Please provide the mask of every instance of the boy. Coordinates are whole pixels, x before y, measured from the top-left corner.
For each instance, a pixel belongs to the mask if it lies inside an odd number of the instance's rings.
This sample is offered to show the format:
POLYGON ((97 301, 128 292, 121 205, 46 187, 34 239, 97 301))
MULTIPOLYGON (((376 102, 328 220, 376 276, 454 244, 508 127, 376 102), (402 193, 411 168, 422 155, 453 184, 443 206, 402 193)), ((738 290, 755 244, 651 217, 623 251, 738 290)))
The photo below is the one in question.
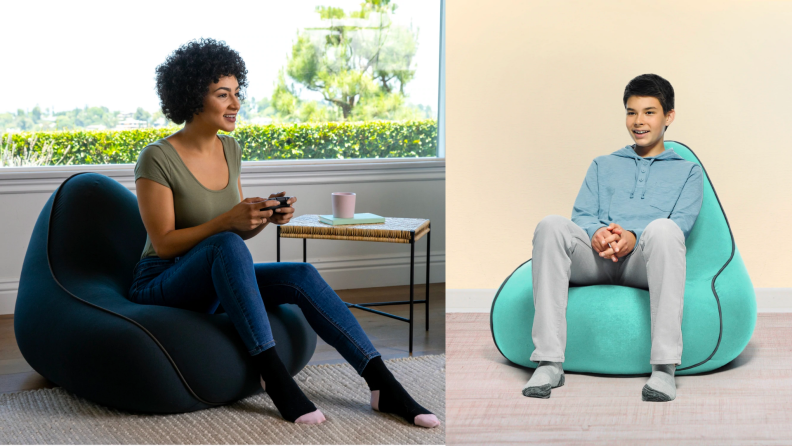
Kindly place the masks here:
POLYGON ((674 375, 676 366, 681 364, 682 346, 681 326, 686 267, 685 242, 698 216, 702 201, 703 178, 700 166, 685 160, 673 151, 664 149, 664 133, 675 117, 673 88, 668 81, 654 74, 644 74, 631 80, 625 89, 623 100, 626 111, 626 127, 635 143, 608 155, 595 158, 590 166, 575 202, 571 221, 561 216, 548 216, 537 225, 533 241, 533 291, 536 312, 532 332, 535 349, 529 359, 540 364, 523 389, 523 395, 549 399, 550 389, 564 385, 563 361, 566 342, 566 310, 569 285, 616 284, 649 290, 651 313, 651 356, 652 374, 642 391, 643 401, 672 401, 676 395, 674 375))

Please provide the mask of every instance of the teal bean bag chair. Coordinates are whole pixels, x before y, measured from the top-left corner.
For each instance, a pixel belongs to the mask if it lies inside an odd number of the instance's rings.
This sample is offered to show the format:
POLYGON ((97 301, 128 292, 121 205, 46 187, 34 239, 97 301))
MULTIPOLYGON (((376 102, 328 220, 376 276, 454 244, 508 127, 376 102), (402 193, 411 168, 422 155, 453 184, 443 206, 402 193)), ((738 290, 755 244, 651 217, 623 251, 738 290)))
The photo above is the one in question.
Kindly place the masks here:
MULTIPOLYGON (((704 176, 703 201, 701 211, 686 242, 687 266, 682 327, 683 341, 682 365, 677 366, 677 375, 695 374, 716 369, 735 359, 748 344, 756 324, 756 303, 754 289, 738 250, 726 216, 704 167, 690 148, 678 142, 666 141, 664 147, 672 149, 685 159, 701 165, 704 176)), ((616 285, 570 286, 567 310, 567 341, 564 366, 566 371, 612 374, 651 374, 650 356, 651 346, 649 293, 645 290, 616 285)), ((491 312, 491 330, 495 344, 504 357, 515 364, 535 368, 539 365, 529 359, 533 351, 532 330, 534 314, 531 260, 517 268, 502 284, 493 302, 491 312)))

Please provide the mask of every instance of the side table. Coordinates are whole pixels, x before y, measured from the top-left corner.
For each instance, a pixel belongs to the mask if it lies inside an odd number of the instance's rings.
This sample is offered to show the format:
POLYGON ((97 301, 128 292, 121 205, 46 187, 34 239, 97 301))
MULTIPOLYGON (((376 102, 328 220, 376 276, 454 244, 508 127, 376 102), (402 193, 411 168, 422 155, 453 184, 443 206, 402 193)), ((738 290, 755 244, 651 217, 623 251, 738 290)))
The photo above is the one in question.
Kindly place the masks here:
POLYGON ((325 224, 319 221, 319 215, 311 214, 293 218, 288 224, 277 226, 277 261, 280 262, 280 238, 303 238, 303 262, 307 262, 307 239, 347 240, 360 241, 410 244, 411 249, 410 264, 410 299, 402 301, 376 302, 355 304, 344 302, 349 308, 355 308, 409 323, 409 355, 412 356, 413 346, 413 325, 414 317, 413 308, 414 304, 425 304, 426 318, 426 331, 429 329, 430 236, 431 226, 429 219, 395 218, 386 217, 385 223, 335 226, 325 224), (414 272, 415 242, 426 234, 427 244, 426 281, 426 296, 424 300, 414 300, 414 272), (369 307, 406 304, 410 304, 409 319, 399 316, 370 308, 369 307))

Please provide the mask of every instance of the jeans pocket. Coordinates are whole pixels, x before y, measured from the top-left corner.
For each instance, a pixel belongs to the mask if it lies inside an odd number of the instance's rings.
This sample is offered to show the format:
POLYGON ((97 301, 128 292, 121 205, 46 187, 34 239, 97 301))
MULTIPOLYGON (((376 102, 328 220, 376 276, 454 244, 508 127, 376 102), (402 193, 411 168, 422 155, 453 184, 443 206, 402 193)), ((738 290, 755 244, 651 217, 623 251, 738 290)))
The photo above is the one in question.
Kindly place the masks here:
POLYGON ((144 259, 136 265, 133 275, 133 282, 130 288, 130 295, 139 289, 147 284, 173 265, 174 261, 163 259, 156 259, 148 260, 144 259))
POLYGON ((160 268, 166 265, 171 264, 176 262, 171 260, 154 258, 147 258, 138 262, 135 268, 135 276, 141 272, 154 268, 160 268))
POLYGON ((134 279, 129 291, 128 299, 133 302, 137 303, 141 303, 139 298, 146 293, 146 289, 150 283, 158 277, 163 272, 150 268, 139 273, 134 279))

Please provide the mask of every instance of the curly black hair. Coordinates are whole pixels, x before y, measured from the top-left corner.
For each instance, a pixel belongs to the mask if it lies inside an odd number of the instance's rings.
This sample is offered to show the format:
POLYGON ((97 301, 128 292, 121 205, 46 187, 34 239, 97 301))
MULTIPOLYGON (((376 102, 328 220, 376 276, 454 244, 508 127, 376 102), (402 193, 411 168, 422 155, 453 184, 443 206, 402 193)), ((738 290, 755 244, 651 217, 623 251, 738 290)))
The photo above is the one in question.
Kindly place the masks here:
POLYGON ((203 38, 185 43, 166 58, 165 62, 156 67, 156 87, 162 111, 167 118, 177 124, 188 123, 192 121, 194 115, 203 111, 203 99, 208 94, 210 84, 218 82, 221 76, 235 76, 240 86, 240 100, 244 100, 244 90, 247 85, 247 70, 244 62, 238 52, 228 47, 224 41, 219 41, 209 38, 203 38))

